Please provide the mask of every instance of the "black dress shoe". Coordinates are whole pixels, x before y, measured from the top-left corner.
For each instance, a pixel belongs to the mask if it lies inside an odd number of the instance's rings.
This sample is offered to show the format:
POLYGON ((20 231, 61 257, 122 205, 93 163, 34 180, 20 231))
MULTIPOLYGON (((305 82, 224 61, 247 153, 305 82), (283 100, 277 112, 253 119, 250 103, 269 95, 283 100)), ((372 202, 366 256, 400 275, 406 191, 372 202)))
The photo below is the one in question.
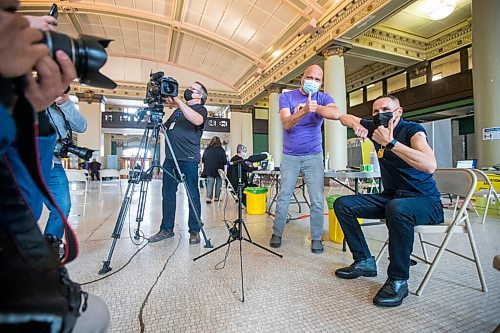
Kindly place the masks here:
POLYGON ((394 307, 398 306, 402 304, 404 298, 408 296, 408 287, 407 280, 395 280, 390 278, 389 277, 383 286, 377 293, 372 302, 376 305, 384 307, 394 307))
POLYGON ((373 277, 377 276, 377 269, 375 260, 373 256, 366 259, 356 261, 352 264, 350 266, 338 269, 335 271, 335 275, 340 278, 347 279, 353 279, 362 276, 369 277, 373 277))

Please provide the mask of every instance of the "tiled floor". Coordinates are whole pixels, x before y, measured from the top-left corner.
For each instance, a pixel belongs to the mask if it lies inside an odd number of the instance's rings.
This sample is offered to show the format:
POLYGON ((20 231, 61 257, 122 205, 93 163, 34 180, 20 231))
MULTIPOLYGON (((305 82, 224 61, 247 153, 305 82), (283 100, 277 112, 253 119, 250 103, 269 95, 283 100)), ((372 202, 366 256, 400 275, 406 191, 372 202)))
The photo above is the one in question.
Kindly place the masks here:
MULTIPOLYGON (((472 263, 451 255, 445 255, 422 296, 410 294, 401 307, 390 309, 380 308, 372 305, 372 298, 386 279, 387 259, 382 259, 378 277, 341 280, 334 276, 334 270, 352 262, 350 254, 342 252, 340 245, 325 241, 325 252, 321 255, 313 255, 310 250, 308 219, 292 221, 287 225, 282 246, 277 252, 283 255, 282 259, 242 241, 245 294, 245 303, 241 302, 239 242, 232 243, 224 270, 216 270, 215 266, 225 257, 226 247, 197 261, 192 259, 207 251, 202 244, 189 246, 187 228, 187 200, 182 189, 179 192, 175 237, 146 246, 130 260, 133 254, 145 244, 135 245, 129 235, 136 224, 135 219, 137 198, 135 196, 129 220, 125 222, 121 239, 117 241, 111 264, 113 276, 83 286, 87 291, 100 296, 106 301, 111 313, 111 332, 491 332, 500 322, 500 273, 492 268, 492 257, 500 252, 500 218, 488 218, 485 225, 479 225, 473 215, 473 227, 489 290, 486 294, 481 292, 478 278, 472 263)), ((93 183, 89 194, 86 218, 78 216, 82 211, 83 196, 77 191, 72 191, 73 207, 70 218, 80 240, 80 255, 69 267, 72 278, 76 281, 83 283, 102 278, 98 273, 107 257, 112 243, 111 234, 115 225, 121 202, 116 186, 104 188, 100 199, 97 183, 93 183)), ((216 247, 226 241, 228 233, 223 222, 223 208, 202 203, 202 217, 207 235, 216 247)), ((150 185, 144 221, 140 228, 146 237, 157 232, 161 216, 161 181, 153 181, 150 185)), ((271 232, 271 220, 265 216, 244 216, 247 226, 253 240, 267 247, 271 232)), ((386 234, 384 225, 364 228, 373 254, 378 253, 386 234)), ((414 293, 427 266, 420 264, 411 268, 410 290, 414 293)), ((470 252, 464 235, 456 235, 450 247, 470 252)), ((235 202, 228 203, 225 216, 230 220, 237 218, 235 202)), ((290 206, 291 214, 297 214, 296 206, 290 206)), ((328 222, 325 216, 325 236, 328 232, 328 222)))

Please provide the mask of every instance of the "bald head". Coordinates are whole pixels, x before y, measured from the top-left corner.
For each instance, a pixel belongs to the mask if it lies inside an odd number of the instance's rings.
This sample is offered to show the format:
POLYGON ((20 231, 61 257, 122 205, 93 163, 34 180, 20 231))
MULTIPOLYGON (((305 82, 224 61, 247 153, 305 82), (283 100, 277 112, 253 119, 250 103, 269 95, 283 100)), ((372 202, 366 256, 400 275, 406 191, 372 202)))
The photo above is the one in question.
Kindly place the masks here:
POLYGON ((322 81, 323 75, 323 71, 319 65, 310 65, 305 71, 303 77, 307 78, 309 76, 314 75, 315 77, 319 77, 322 81))

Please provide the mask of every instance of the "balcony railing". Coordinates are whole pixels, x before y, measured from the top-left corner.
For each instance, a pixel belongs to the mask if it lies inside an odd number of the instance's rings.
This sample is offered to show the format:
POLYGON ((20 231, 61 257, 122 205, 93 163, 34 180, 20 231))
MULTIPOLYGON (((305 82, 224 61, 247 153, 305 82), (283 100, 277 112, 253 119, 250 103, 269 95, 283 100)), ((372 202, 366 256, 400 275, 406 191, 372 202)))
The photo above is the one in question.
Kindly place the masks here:
MULTIPOLYGON (((102 127, 105 128, 121 128, 119 129, 135 128, 144 129, 146 124, 143 122, 138 123, 138 117, 133 114, 128 113, 124 112, 102 112, 102 127)), ((230 133, 230 119, 226 118, 211 118, 209 117, 205 123, 204 130, 206 131, 219 132, 230 133)))

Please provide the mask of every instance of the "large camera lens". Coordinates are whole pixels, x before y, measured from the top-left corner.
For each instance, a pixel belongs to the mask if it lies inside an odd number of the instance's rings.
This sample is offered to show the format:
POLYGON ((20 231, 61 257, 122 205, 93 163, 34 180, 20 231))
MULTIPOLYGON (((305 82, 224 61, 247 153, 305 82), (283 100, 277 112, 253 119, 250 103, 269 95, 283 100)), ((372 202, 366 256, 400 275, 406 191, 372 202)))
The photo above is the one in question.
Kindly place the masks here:
POLYGON ((166 96, 170 96, 174 97, 178 95, 178 84, 176 80, 172 78, 169 77, 164 79, 161 86, 161 91, 162 95, 166 96))
POLYGON ((76 155, 81 158, 87 161, 91 158, 93 154, 93 150, 92 150, 88 148, 75 146, 76 145, 69 145, 68 148, 68 152, 69 152, 76 155))
POLYGON ((76 40, 66 35, 50 31, 45 31, 42 43, 46 44, 49 49, 51 55, 55 60, 55 55, 58 50, 64 51, 71 59, 76 69, 78 78, 82 84, 93 86, 106 89, 113 89, 117 87, 116 83, 99 72, 100 68, 106 63, 107 58, 107 54, 105 49, 109 44, 111 40, 99 38, 94 36, 85 35, 81 35, 76 40))

